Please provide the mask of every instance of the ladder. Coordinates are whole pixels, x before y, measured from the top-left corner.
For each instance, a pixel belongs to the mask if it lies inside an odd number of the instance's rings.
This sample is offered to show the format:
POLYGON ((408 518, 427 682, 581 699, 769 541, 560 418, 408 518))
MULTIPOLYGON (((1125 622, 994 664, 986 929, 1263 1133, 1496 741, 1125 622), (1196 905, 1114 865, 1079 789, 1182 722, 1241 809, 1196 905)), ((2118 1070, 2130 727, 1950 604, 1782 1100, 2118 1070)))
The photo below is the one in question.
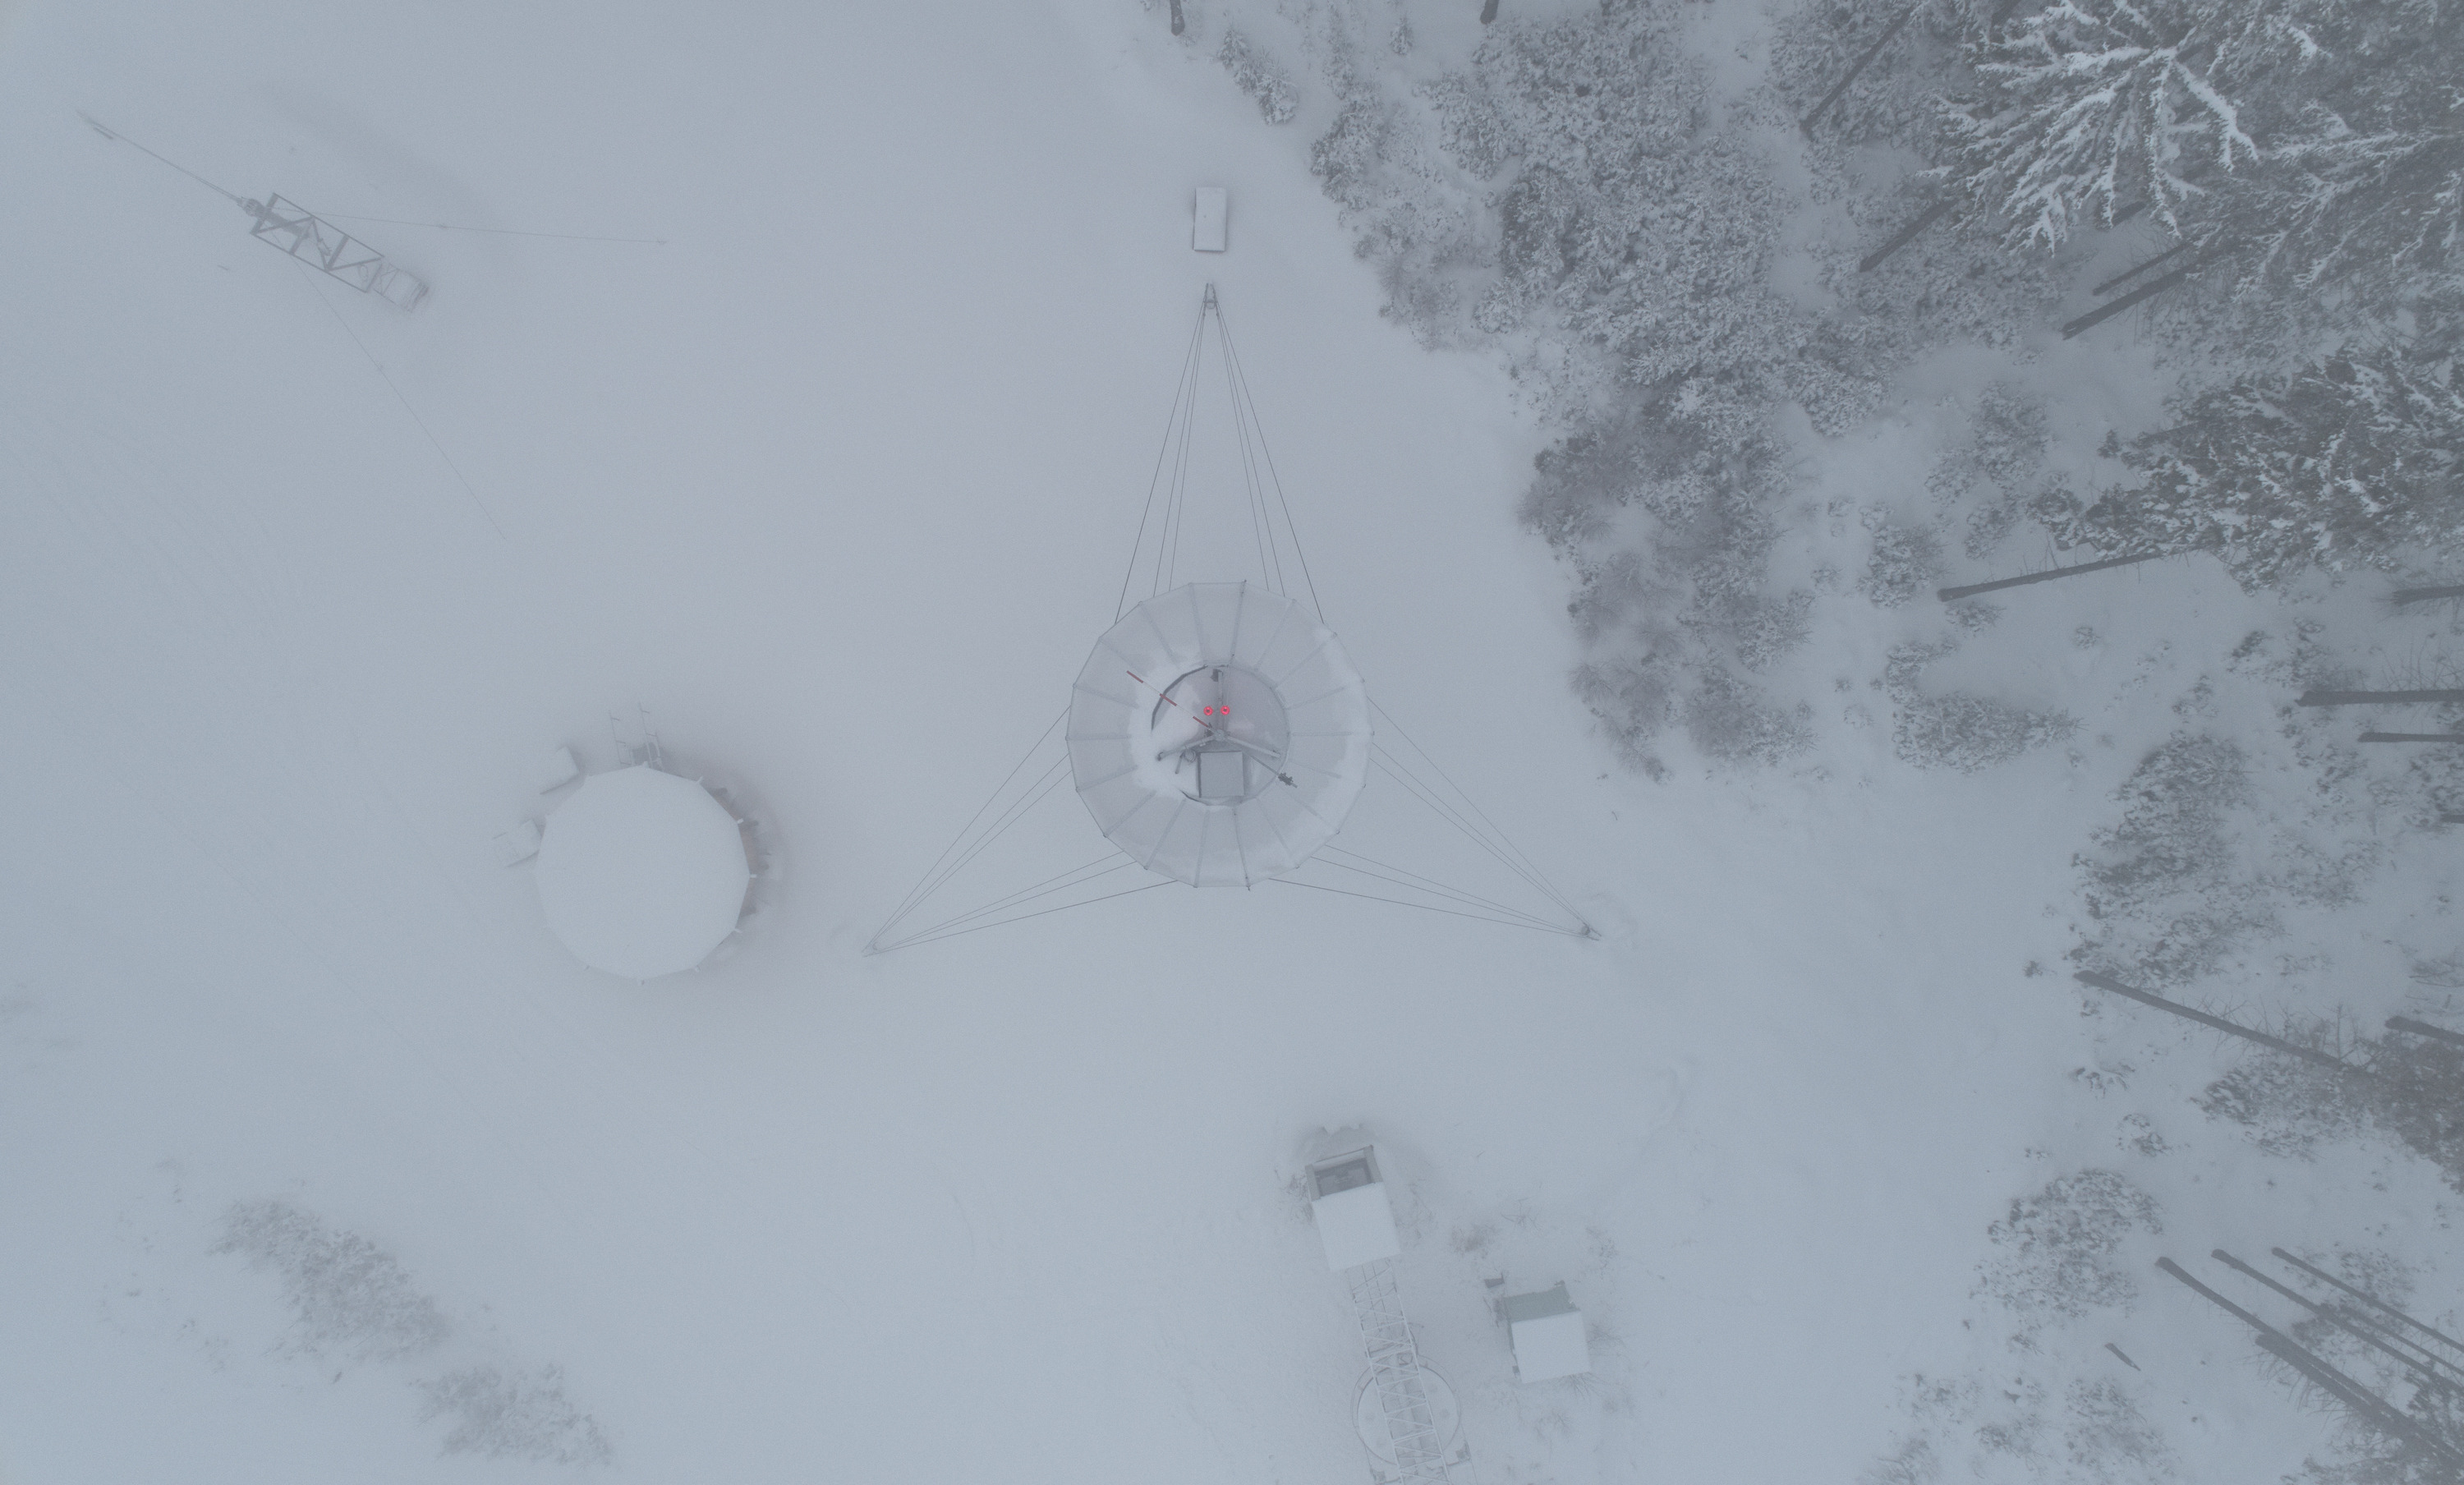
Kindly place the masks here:
POLYGON ((1392 1259, 1381 1259, 1347 1271, 1347 1280, 1363 1341, 1369 1374, 1392 1448, 1396 1481, 1452 1485, 1445 1455, 1446 1440, 1441 1434, 1428 1383, 1401 1300, 1392 1259))

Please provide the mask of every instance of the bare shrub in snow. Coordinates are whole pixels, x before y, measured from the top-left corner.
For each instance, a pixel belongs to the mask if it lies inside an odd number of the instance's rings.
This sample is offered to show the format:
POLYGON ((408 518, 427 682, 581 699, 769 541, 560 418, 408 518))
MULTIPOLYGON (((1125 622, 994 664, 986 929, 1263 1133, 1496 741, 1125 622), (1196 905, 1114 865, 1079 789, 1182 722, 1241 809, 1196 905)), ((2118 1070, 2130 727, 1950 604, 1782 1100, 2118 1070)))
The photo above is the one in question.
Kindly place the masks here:
POLYGON ((1928 1485, 1940 1477, 1940 1464, 1929 1442, 1921 1435, 1903 1440, 1888 1454, 1869 1465, 1859 1476, 1859 1485, 1928 1485))
POLYGON ((2254 799, 2246 756, 2237 744, 2203 734, 2182 732, 2145 756, 2115 796, 2124 807, 2121 820, 2095 832, 2093 850, 2078 856, 2085 910, 2100 927, 2074 956, 2117 967, 2142 984, 2181 985, 2212 971, 2244 937, 2275 927, 2269 905, 2241 872, 2233 814, 2254 799))
POLYGON ((1876 529, 1866 570, 1857 583, 1858 591, 1880 608, 1899 608, 1934 586, 1942 571, 1940 543, 1932 532, 1920 526, 1886 523, 1876 529))
POLYGON ((2157 1203, 2120 1173, 2090 1168, 2053 1180, 2034 1197, 2013 1200, 2006 1217, 1989 1228, 1989 1238, 2007 1254, 1986 1265, 1981 1285, 2033 1327, 2054 1318, 2079 1318, 2093 1309, 2125 1306, 2139 1294, 2137 1281, 2114 1261, 2126 1239, 2138 1233, 2161 1232, 2157 1203))
POLYGON ((1215 56, 1242 91, 1253 99, 1265 122, 1271 124, 1288 123, 1298 113, 1299 94, 1289 75, 1237 28, 1226 28, 1215 56))
POLYGON ((2031 750, 2073 736, 2079 723, 2066 713, 2036 711, 1966 694, 1928 696, 1917 684, 1924 666, 1954 649, 1954 641, 1931 646, 1912 645, 1894 649, 1885 667, 1884 689, 1894 705, 1894 741, 1897 757, 1922 767, 1945 767, 1967 773, 2014 759, 2031 750))
POLYGON ((2004 1372, 1986 1386, 1973 1377, 1951 1381, 1918 1377, 1909 1411, 1921 1430, 1859 1474, 1859 1485, 1927 1485, 1942 1478, 2031 1479, 2071 1485, 2149 1485, 2175 1477, 2176 1456, 2122 1386, 2108 1380, 2073 1380, 2057 1404, 2042 1383, 2004 1372))
MULTIPOLYGON (((2382 837, 2386 813, 2421 807, 2418 779, 2375 773, 2350 741, 2350 723, 2285 705, 2273 737, 2245 735, 2250 746, 2267 748, 2256 765, 2242 745, 2198 731, 2180 732, 2145 758, 2117 797, 2124 806, 2122 819, 2095 833, 2095 849, 2079 857, 2084 903, 2098 926, 2076 955, 2143 986, 2187 985, 2233 966, 2265 973, 2271 985, 2291 984, 2334 963, 2304 932, 2301 952, 2265 964, 2244 951, 2249 941, 2279 934, 2304 913, 2352 912, 2394 848, 2382 837), (2263 802, 2252 778, 2261 767, 2270 784, 2263 802)), ((2394 1135, 2464 1186, 2464 1056, 2445 1045, 2396 1035, 2354 1037, 2338 1014, 2298 1008, 2278 1022, 2236 1007, 2210 1005, 2211 1010, 2365 1069, 2356 1074, 2275 1053, 2250 1053, 2195 1100, 2211 1116, 2237 1123, 2264 1151, 2307 1159, 2324 1142, 2357 1139, 2373 1129, 2394 1135)), ((2304 619, 2289 648, 2256 631, 2233 649, 2229 664, 2249 680, 2286 691, 2303 683, 2352 683, 2323 644, 2319 624, 2304 619)), ((2183 716, 2215 715, 2217 692, 2204 677, 2173 708, 2183 716)))
POLYGON ((1666 606, 1671 596, 1663 584, 1645 568, 1640 554, 1630 551, 1611 551, 1600 563, 1578 569, 1576 593, 1567 609, 1583 639, 1593 643, 1631 632, 1639 635, 1647 633, 1651 616, 1666 606))
POLYGON ((550 1365, 510 1375, 492 1366, 473 1366, 419 1385, 425 1397, 422 1421, 444 1419, 449 1424, 444 1452, 545 1463, 593 1465, 610 1463, 614 1452, 598 1421, 579 1409, 565 1395, 561 1369, 550 1365))
POLYGON ((1918 697, 1900 702, 1895 711, 1894 745, 1899 758, 1925 767, 1946 767, 1967 773, 2014 759, 2031 750, 2069 738, 2077 731, 2077 720, 2063 713, 2041 713, 1977 697, 1954 694, 1941 697, 1918 697))
POLYGON ((1688 736, 1703 753, 1724 762, 1775 765, 1803 751, 1812 744, 1811 708, 1801 702, 1794 710, 1770 705, 1754 688, 1722 669, 1714 668, 1704 673, 1683 712, 1688 736))
MULTIPOLYGON (((2437 829, 2447 814, 2464 814, 2464 751, 2449 748, 2424 749, 2409 761, 2405 782, 2409 800, 2410 822, 2417 828, 2437 829)), ((2453 987, 2464 988, 2464 962, 2458 962, 2453 987)), ((2464 732, 2453 719, 2442 714, 2438 725, 2464 732)), ((2419 978, 2422 970, 2416 965, 2415 978, 2419 978)))
POLYGON ((1673 665, 1662 657, 1646 654, 1620 655, 1580 665, 1574 676, 1576 693, 1600 721, 1624 763, 1657 779, 1665 769, 1649 745, 1672 719, 1683 685, 1673 665))
POLYGON ((2155 1482, 2174 1478, 2175 1455, 2125 1390, 2112 1379, 2074 1380, 2067 1389, 2062 1436, 2064 1459, 2086 1479, 2122 1485, 2134 1481, 2155 1482))
MULTIPOLYGON (((1815 134, 1815 146, 1884 145, 1929 154, 1943 128, 1937 95, 1960 87, 1968 62, 1961 39, 1978 28, 1970 7, 1955 0, 1932 0, 1919 9, 1822 115, 1815 134)), ((1860 6, 1840 0, 1818 0, 1783 11, 1772 25, 1767 83, 1777 104, 1775 114, 1793 122, 1813 109, 1900 17, 1902 7, 1860 6)))
POLYGON ((1945 450, 1927 476, 1928 488, 1946 509, 1969 502, 1969 514, 1964 548, 1969 559, 1980 560, 1991 554, 2017 521, 2029 501, 2049 488, 2043 468, 2049 437, 2043 404, 2009 383, 1989 383, 1979 393, 1962 438, 1945 450))
POLYGON ((1793 722, 1763 726, 1739 710, 1734 677, 1707 678, 1712 669, 1761 672, 1803 643, 1811 631, 1812 594, 1768 592, 1766 565, 1779 528, 1769 511, 1780 492, 1776 453, 1762 409, 1740 399, 1735 383, 1690 382, 1627 402, 1614 414, 1593 419, 1539 457, 1524 505, 1525 520, 1571 558, 1580 587, 1569 610, 1595 654, 1576 679, 1586 700, 1630 761, 1647 757, 1649 741, 1685 707, 1696 684, 1714 689, 1698 710, 1701 735, 1715 740, 1714 757, 1767 760, 1798 745, 1793 722), (1642 543, 1617 540, 1639 522, 1642 543))
POLYGON ((1741 664, 1749 672, 1762 672, 1802 645, 1811 634, 1812 593, 1793 590, 1776 598, 1758 592, 1716 595, 1705 601, 1696 621, 1730 644, 1741 664))
POLYGON ((2394 1135, 2416 1153, 2437 1165, 2451 1185, 2464 1191, 2464 1049, 2398 1031, 2379 1037, 2346 1037, 2338 1022, 2313 1019, 2278 1031, 2285 1039, 2328 1051, 2366 1070, 2363 1075, 2340 1075, 2332 1069, 2280 1055, 2253 1056, 2206 1089, 2196 1100, 2208 1114, 2242 1124, 2255 1142, 2272 1153, 2307 1158, 2321 1141, 2355 1138, 2368 1125, 2394 1135))
MULTIPOLYGON (((2206 1114, 2241 1125, 2252 1141, 2269 1154, 2295 1159, 2310 1159, 2321 1142, 2354 1139, 2365 1129, 2368 1109, 2361 1089, 2347 1076, 2309 1061, 2276 1053, 2258 1053, 2247 1057, 2201 1092, 2193 1100, 2206 1114)), ((2277 1034, 2301 1045, 2334 1046, 2321 1022, 2283 1027, 2277 1034)))
POLYGON ((2116 1141, 2120 1147, 2151 1159, 2163 1155, 2170 1148, 2170 1144, 2145 1115, 2133 1114, 2123 1117, 2117 1131, 2116 1141))
POLYGON ((1990 222, 1957 215, 1938 221, 1871 269, 1862 267, 1864 256, 1894 236, 1926 208, 1923 194, 1891 190, 1860 177, 1842 182, 1842 209, 1854 229, 1849 237, 1816 246, 1820 283, 1853 310, 1863 356, 1873 374, 1880 375, 1947 343, 1970 342, 2014 351, 2054 314, 2064 291, 2058 265, 2047 255, 2006 252, 1992 237, 1990 222))
POLYGON ((1498 174, 1516 154, 1516 146, 1494 100, 1470 78, 1461 74, 1451 74, 1421 86, 1417 93, 1435 112, 1440 148, 1475 179, 1485 180, 1498 174))
POLYGON ((1437 143, 1429 100, 1417 96, 1383 67, 1382 48, 1369 34, 1373 24, 1360 7, 1330 6, 1306 11, 1304 38, 1337 103, 1336 117, 1310 148, 1310 168, 1354 235, 1354 254, 1374 266, 1388 298, 1383 312, 1407 327, 1426 345, 1455 344, 1470 334, 1461 310, 1494 277, 1494 226, 1477 179, 1451 160, 1437 143))
POLYGON ((1639 3, 1610 8, 1549 25, 1498 26, 1485 37, 1469 70, 1441 93, 1443 130, 1459 168, 1485 180, 1510 166, 1513 175, 1496 198, 1499 276, 1479 304, 1479 323, 1494 332, 1535 321, 1603 353, 1631 385, 1649 386, 1691 375, 1749 374, 1790 387, 1820 383, 1854 349, 1814 344, 1818 326, 1767 283, 1787 202, 1764 153, 1713 118, 1706 71, 1683 43, 1675 7, 1639 3))
POLYGON ((335 1229, 317 1216, 280 1200, 235 1204, 224 1217, 223 1233, 210 1252, 242 1254, 253 1268, 274 1271, 295 1314, 299 1347, 315 1355, 340 1354, 362 1360, 395 1358, 426 1350, 445 1339, 450 1327, 434 1301, 418 1290, 397 1259, 363 1236, 335 1229))
POLYGON ((1950 480, 1965 485, 1984 482, 2013 495, 2034 487, 2050 441, 2044 404, 2012 383, 1988 383, 1979 392, 1963 445, 1946 457, 1929 480, 1950 480))

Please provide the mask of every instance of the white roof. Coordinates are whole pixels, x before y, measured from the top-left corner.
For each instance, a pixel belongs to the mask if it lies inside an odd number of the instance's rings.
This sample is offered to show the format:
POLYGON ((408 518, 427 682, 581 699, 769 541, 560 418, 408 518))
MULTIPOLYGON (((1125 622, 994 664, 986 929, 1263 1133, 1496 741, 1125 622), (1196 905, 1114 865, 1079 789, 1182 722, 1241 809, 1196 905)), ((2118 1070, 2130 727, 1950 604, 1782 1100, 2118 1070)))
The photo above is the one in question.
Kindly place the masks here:
POLYGON ((1383 1183, 1371 1183, 1318 1199, 1312 1204, 1316 1224, 1330 1270, 1339 1271, 1397 1254, 1399 1242, 1383 1183))
POLYGON ((1519 1380, 1532 1383, 1590 1372, 1591 1366, 1586 1332, 1580 1312, 1570 1309, 1542 1318, 1514 1321, 1509 1328, 1519 1380))
POLYGON ((1068 720, 1068 747, 1076 788, 1105 835, 1149 871, 1194 885, 1244 885, 1289 874, 1333 836, 1366 781, 1372 729, 1365 689, 1334 635, 1292 599, 1245 583, 1187 584, 1137 605, 1099 639, 1075 686, 1068 720), (1252 791, 1238 800, 1200 799, 1194 755, 1200 748, 1242 753, 1252 791), (1221 722, 1206 720, 1207 702, 1239 702, 1221 722))
POLYGON ((1219 187, 1199 187, 1195 193, 1193 228, 1193 246, 1196 251, 1220 253, 1227 250, 1228 190, 1219 187))
POLYGON ((584 964, 638 981, 678 972, 695 966, 735 929, 751 876, 738 828, 731 814, 699 784, 644 765, 592 776, 550 816, 534 872, 549 928, 584 964))

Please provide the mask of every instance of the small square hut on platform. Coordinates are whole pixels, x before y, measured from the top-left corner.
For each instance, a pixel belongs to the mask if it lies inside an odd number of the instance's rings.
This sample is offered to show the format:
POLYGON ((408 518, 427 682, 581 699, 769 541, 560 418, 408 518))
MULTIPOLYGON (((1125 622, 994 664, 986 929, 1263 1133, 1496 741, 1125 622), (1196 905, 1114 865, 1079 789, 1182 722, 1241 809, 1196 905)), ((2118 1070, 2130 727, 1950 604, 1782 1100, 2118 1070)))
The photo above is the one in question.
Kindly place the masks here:
POLYGON ((1397 1255, 1400 1243, 1373 1148, 1366 1147, 1311 1165, 1308 1170, 1313 1213, 1330 1270, 1338 1272, 1397 1255))

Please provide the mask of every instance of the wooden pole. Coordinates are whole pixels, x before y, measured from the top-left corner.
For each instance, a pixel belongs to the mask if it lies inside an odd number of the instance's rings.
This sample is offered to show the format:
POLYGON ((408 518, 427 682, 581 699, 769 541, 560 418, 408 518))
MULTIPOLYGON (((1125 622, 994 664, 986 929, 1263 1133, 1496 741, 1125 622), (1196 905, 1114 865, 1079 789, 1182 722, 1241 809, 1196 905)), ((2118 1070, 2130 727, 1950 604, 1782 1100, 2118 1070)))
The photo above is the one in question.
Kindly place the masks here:
POLYGON ((2109 991, 2257 1044, 2349 1074, 2367 1075, 2367 1071, 2317 1049, 2304 1047, 2165 999, 2125 985, 2097 972, 2079 971, 2073 976, 2077 981, 2109 991))
POLYGON ((1859 274, 1869 272, 1907 244, 1953 208, 1956 199, 1947 198, 1930 207, 1881 247, 1859 262, 1859 274))
POLYGON ((2189 242, 2184 242, 2094 287, 2092 293, 2101 296, 2131 277, 2174 256, 2191 246, 2189 242))
POLYGON ((2419 1321, 2381 1300, 2331 1275, 2278 1247, 2271 1247, 2271 1254, 2375 1309, 2380 1311, 2438 1340, 2460 1353, 2464 1353, 2464 1344, 2419 1321))
POLYGON ((1946 604, 1985 592, 2033 584, 2155 560, 2168 554, 2159 553, 2143 553, 2051 569, 2037 573, 1970 585, 1937 589, 1937 598, 1946 604))
POLYGON ((2464 734, 2437 733, 2404 733, 2365 731, 2358 740, 2364 743, 2448 743, 2464 742, 2464 734))
POLYGON ((2166 275, 2129 293, 2061 326, 2060 333, 2065 341, 2125 311, 2140 302, 2187 278, 2199 265, 2193 264, 2166 275))
POLYGON ((2385 1024, 2388 1029, 2409 1032, 2458 1046, 2464 1046, 2464 1034, 2402 1016, 2388 1018, 2385 1024))
POLYGON ((1919 5, 1912 2, 1869 48, 1850 70, 1800 122, 1800 130, 1810 142, 1813 138, 1813 124, 1844 92, 1914 14, 1919 5))
POLYGON ((2464 704, 2464 689, 2431 689, 2378 691, 2313 689, 2302 694, 2296 702, 2302 706, 2331 706, 2356 704, 2464 704))
POLYGON ((2356 1381, 2284 1336, 2271 1331, 2256 1338, 2259 1345, 2346 1404, 2356 1416, 2402 1443, 2410 1444, 2451 1467, 2464 1463, 2464 1457, 2447 1447, 2417 1423, 2356 1381))
POLYGON ((2464 585, 2449 585, 2397 589, 2390 594, 2390 601, 2399 607, 2415 602, 2464 597, 2464 585))
POLYGON ((2250 1267, 2222 1249, 2211 1250, 2211 1257, 2308 1310, 2312 1314, 2397 1361, 2429 1384, 2452 1394, 2457 1390, 2455 1384, 2435 1369, 2440 1360, 2425 1353, 2421 1359, 2400 1350, 2375 1333, 2361 1328, 2348 1319, 2250 1267))
POLYGON ((2430 1434, 2415 1422, 2356 1381, 2195 1278, 2167 1257, 2161 1257, 2156 1266, 2255 1330, 2259 1345, 2324 1390, 2339 1398, 2360 1418, 2397 1439, 2413 1444, 2449 1464, 2464 1463, 2464 1456, 2430 1434))

